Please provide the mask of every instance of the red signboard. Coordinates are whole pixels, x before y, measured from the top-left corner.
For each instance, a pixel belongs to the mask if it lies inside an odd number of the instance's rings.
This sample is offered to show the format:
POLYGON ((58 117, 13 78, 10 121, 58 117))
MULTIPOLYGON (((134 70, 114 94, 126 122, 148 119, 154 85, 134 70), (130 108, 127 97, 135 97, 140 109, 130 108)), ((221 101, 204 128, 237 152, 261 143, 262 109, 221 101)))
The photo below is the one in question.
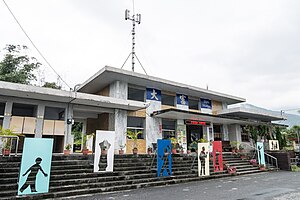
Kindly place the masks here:
POLYGON ((213 162, 214 172, 221 171, 223 171, 223 166, 222 149, 222 142, 220 141, 213 141, 213 162))
POLYGON ((199 125, 208 126, 211 124, 209 122, 201 121, 191 120, 187 120, 186 119, 185 124, 190 125, 199 125))

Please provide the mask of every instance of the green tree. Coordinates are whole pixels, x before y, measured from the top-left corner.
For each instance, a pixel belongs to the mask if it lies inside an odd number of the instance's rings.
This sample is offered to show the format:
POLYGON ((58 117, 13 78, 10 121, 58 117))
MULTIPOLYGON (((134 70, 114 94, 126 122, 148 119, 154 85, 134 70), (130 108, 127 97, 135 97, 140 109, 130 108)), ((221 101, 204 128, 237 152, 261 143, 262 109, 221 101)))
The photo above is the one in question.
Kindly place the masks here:
POLYGON ((54 82, 45 82, 45 83, 42 87, 50 88, 57 89, 61 89, 61 86, 58 85, 54 82))
POLYGON ((30 57, 26 54, 27 46, 13 45, 7 45, 4 49, 6 53, 5 54, 3 59, 0 63, 0 80, 9 82, 25 84, 30 84, 30 81, 35 80, 36 80, 36 76, 34 74, 34 70, 36 70, 42 64, 38 62, 37 62, 36 58, 32 57, 30 57))

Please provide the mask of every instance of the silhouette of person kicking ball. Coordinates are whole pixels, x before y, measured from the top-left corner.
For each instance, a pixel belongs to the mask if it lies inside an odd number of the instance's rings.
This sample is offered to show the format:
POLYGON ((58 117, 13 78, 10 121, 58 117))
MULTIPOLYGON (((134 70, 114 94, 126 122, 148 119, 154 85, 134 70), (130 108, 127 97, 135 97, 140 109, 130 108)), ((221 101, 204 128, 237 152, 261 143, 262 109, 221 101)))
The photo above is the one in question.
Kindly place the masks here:
POLYGON ((31 192, 37 192, 36 189, 35 185, 36 183, 36 177, 39 171, 40 170, 46 178, 49 175, 45 173, 40 165, 40 164, 42 160, 39 156, 35 161, 36 163, 29 168, 22 176, 25 176, 30 170, 30 172, 25 182, 21 188, 20 189, 21 194, 29 185, 31 189, 31 192))
POLYGON ((168 145, 164 148, 163 153, 164 151, 163 155, 158 155, 159 159, 163 162, 163 164, 160 170, 159 175, 160 176, 162 176, 165 169, 166 169, 166 171, 167 175, 171 175, 171 172, 169 168, 169 156, 171 152, 171 147, 168 145))

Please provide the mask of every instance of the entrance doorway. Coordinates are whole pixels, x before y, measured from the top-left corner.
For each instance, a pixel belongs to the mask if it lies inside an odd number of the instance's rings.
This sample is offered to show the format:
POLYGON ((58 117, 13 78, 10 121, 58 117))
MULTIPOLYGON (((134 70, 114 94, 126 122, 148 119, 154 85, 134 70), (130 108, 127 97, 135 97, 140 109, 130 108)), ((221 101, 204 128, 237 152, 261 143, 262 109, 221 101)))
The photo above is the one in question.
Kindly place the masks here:
POLYGON ((188 125, 186 126, 187 132, 187 145, 189 145, 193 142, 201 139, 202 137, 203 139, 203 127, 200 125, 188 125))

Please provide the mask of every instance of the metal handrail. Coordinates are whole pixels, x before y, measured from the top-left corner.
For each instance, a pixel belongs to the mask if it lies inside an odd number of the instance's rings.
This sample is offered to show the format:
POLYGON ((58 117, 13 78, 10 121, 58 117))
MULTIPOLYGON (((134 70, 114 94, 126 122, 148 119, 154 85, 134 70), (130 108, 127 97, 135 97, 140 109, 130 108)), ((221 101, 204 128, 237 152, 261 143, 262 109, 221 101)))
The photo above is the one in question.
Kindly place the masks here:
MULTIPOLYGON (((273 167, 274 165, 273 160, 275 160, 275 165, 277 169, 278 167, 278 163, 277 158, 265 152, 264 151, 264 155, 267 156, 267 163, 272 165, 273 167)), ((258 150, 258 149, 253 146, 249 145, 248 143, 244 143, 242 142, 241 144, 245 145, 255 150, 255 153, 253 157, 254 157, 256 153, 258 150)))
MULTIPOLYGON (((0 137, 1 139, 4 138, 8 138, 6 139, 10 138, 14 139, 15 138, 17 142, 16 141, 15 155, 16 157, 17 155, 18 148, 19 142, 19 137, 17 136, 5 135, 1 135, 0 137)), ((9 149, 11 153, 12 145, 13 140, 11 140, 10 143, 10 149, 9 149)))
POLYGON ((152 159, 151 164, 149 168, 150 169, 152 169, 153 164, 155 159, 157 155, 157 149, 155 149, 154 154, 152 159))

